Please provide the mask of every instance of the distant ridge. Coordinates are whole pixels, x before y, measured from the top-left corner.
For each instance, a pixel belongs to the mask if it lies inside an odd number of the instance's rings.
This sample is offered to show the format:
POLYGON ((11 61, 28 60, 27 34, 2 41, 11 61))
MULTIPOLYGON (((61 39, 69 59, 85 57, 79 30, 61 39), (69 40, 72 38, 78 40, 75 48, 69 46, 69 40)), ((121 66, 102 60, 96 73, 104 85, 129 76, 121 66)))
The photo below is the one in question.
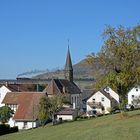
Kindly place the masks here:
MULTIPOLYGON (((95 79, 96 77, 97 70, 101 73, 102 73, 105 71, 101 69, 98 63, 99 62, 95 62, 95 64, 91 65, 85 60, 87 59, 84 59, 78 63, 74 65, 73 64, 74 79, 95 79)), ((54 72, 49 72, 41 74, 38 75, 33 77, 33 78, 38 79, 45 79, 58 78, 62 78, 63 80, 64 76, 64 71, 62 70, 56 70, 55 72, 53 71, 54 72)))

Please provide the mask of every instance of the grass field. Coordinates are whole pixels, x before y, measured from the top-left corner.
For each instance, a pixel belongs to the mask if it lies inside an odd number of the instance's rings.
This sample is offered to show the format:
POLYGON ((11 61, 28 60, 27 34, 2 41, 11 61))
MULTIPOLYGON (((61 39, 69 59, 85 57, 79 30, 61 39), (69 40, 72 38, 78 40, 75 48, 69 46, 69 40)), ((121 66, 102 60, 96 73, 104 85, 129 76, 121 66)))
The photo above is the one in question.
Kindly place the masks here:
POLYGON ((73 122, 66 123, 59 125, 54 126, 50 125, 32 130, 28 130, 12 134, 1 136, 0 135, 0 140, 140 140, 140 110, 136 110, 138 111, 134 111, 127 113, 130 115, 126 118, 120 118, 120 114, 111 115, 95 118, 85 120, 81 120, 73 122))

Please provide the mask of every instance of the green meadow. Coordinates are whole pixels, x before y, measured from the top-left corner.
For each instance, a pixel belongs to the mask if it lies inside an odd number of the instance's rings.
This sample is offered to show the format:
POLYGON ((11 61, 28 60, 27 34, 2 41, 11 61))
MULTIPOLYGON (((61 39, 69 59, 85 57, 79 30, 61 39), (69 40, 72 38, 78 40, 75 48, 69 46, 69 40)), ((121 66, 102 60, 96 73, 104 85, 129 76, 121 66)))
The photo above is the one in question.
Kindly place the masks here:
POLYGON ((118 114, 110 115, 99 117, 89 119, 79 120, 73 122, 69 122, 58 125, 53 126, 50 124, 44 127, 42 127, 30 130, 20 131, 21 132, 6 135, 0 136, 0 140, 140 140, 140 110, 136 110, 138 111, 134 111, 128 112, 128 117, 121 117, 120 113, 118 114))

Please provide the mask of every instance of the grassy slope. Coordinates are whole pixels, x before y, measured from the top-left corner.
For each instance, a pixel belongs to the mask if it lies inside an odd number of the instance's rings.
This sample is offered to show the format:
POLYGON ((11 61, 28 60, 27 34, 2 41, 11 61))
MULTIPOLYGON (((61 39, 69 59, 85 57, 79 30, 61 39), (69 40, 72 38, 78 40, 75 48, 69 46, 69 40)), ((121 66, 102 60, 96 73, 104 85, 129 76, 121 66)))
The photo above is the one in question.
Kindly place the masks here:
POLYGON ((55 126, 47 126, 43 128, 39 128, 32 130, 25 131, 13 134, 2 136, 0 136, 0 140, 139 140, 140 138, 140 110, 137 111, 129 112, 129 118, 124 119, 120 119, 119 114, 106 116, 91 119, 82 121, 77 121, 63 124, 55 126))

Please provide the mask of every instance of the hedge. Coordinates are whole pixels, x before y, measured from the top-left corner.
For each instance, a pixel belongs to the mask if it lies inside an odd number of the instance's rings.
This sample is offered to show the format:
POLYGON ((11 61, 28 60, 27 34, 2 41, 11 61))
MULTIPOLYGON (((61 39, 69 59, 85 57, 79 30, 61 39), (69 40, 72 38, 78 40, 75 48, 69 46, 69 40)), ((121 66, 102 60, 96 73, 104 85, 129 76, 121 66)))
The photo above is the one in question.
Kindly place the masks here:
POLYGON ((11 133, 18 132, 18 127, 17 126, 11 127, 9 125, 5 124, 0 124, 0 135, 8 134, 11 133))

